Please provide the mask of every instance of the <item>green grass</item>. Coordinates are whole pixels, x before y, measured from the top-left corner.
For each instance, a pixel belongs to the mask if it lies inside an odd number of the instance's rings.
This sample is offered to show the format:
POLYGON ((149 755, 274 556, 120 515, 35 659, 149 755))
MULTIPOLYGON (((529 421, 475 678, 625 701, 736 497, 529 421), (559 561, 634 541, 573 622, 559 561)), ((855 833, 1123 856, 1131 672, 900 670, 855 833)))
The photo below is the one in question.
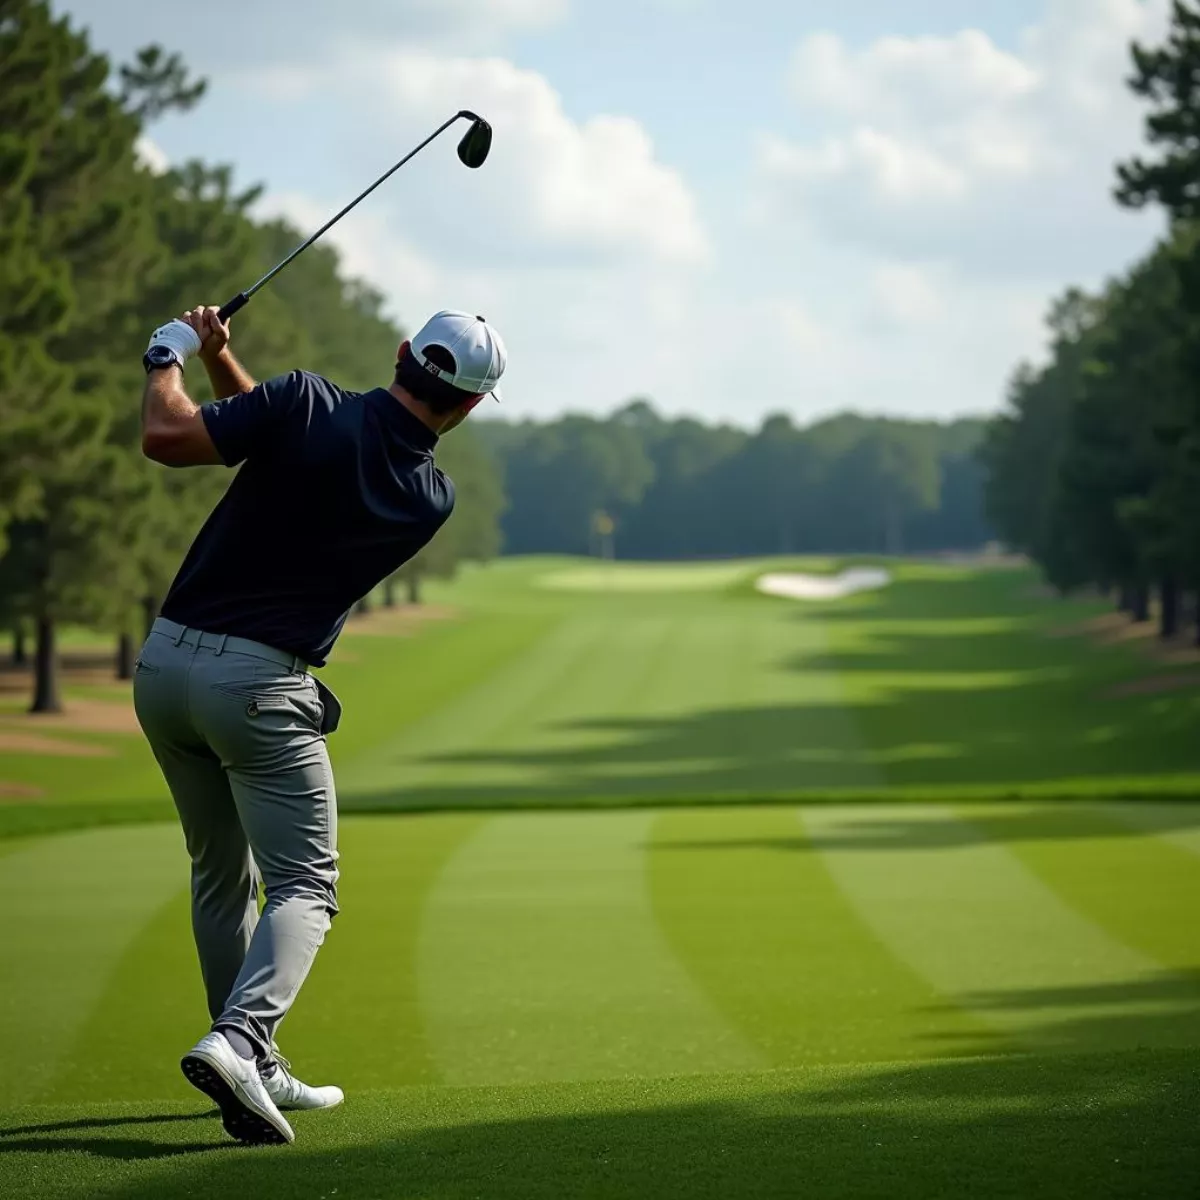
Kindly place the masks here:
MULTIPOLYGON (((1200 688, 1117 696, 1118 686, 1157 672, 1140 650, 1050 634, 1101 608, 1036 595, 1031 572, 901 564, 891 588, 835 602, 799 603, 759 596, 751 580, 767 563, 599 566, 536 558, 504 561, 430 589, 431 600, 455 608, 455 618, 427 624, 407 639, 346 634, 325 676, 345 702, 346 721, 331 743, 345 811, 605 807, 834 800, 1144 797, 1200 794, 1200 688)), ((79 735, 111 752, 105 759, 0 754, 0 779, 44 788, 46 800, 0 805, 0 837, 88 824, 173 816, 152 759, 138 735, 79 735)), ((835 562, 804 561, 805 569, 829 570, 835 562)))
POLYGON ((456 614, 400 639, 348 633, 326 677, 346 704, 345 725, 332 740, 343 807, 341 913, 281 1039, 302 1075, 347 1088, 345 1109, 297 1118, 297 1146, 258 1153, 229 1147, 204 1103, 182 1084, 177 1059, 207 1025, 190 934, 183 844, 152 760, 137 735, 73 735, 113 751, 102 759, 0 755, 0 778, 44 787, 44 800, 0 804, 0 906, 10 915, 0 942, 0 1064, 10 1085, 0 1106, 0 1194, 27 1197, 321 1196, 336 1197, 667 1197, 1188 1196, 1200 1177, 1200 868, 1200 703, 1196 689, 1115 696, 1118 685, 1158 672, 1139 651, 1049 634, 1098 610, 1037 597, 1030 574, 902 564, 892 588, 835 603, 799 604, 757 595, 754 564, 612 566, 537 559, 502 562, 430 591, 456 614))
POLYGON ((1194 1118, 1200 1094, 1199 804, 1175 804, 1147 816, 1133 805, 1038 805, 687 809, 638 812, 349 817, 343 828, 343 909, 281 1040, 303 1074, 347 1087, 346 1109, 299 1118, 297 1147, 263 1154, 228 1149, 200 1099, 188 1094, 175 1064, 206 1022, 188 929, 185 862, 171 826, 104 829, 8 844, 0 869, 0 902, 23 913, 17 936, 0 943, 0 1043, 11 1088, 0 1116, 0 1193, 34 1197, 222 1195, 249 1188, 266 1196, 561 1196, 888 1195, 1185 1195, 1200 1165, 1194 1118))
POLYGON ((177 1103, 94 1105, 84 1117, 74 1108, 52 1108, 0 1117, 0 1161, 16 1196, 159 1200, 169 1197, 253 1196, 273 1200, 295 1197, 556 1200, 566 1197, 644 1200, 656 1197, 877 1198, 975 1195, 988 1198, 1189 1196, 1200 1169, 1195 1127, 1200 1058, 1195 1052, 1085 1055, 1047 1065, 1037 1059, 981 1060, 897 1066, 823 1068, 755 1075, 471 1089, 416 1089, 369 1093, 340 1111, 297 1118, 300 1141, 294 1147, 248 1152, 222 1144, 215 1121, 192 1106, 177 1103))

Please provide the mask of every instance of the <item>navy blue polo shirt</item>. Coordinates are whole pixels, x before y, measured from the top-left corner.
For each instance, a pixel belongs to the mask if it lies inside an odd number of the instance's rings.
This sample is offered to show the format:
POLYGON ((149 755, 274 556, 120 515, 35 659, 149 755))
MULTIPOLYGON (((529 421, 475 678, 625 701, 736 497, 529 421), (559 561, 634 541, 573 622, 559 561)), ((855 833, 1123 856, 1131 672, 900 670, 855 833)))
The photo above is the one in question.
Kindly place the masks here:
POLYGON ((313 666, 323 666, 353 604, 425 546, 451 514, 455 497, 451 482, 433 463, 437 436, 383 388, 364 393, 347 392, 318 375, 297 371, 259 384, 249 392, 202 407, 203 420, 222 460, 229 467, 243 464, 193 543, 162 607, 164 617, 194 629, 252 639, 297 655, 313 666))

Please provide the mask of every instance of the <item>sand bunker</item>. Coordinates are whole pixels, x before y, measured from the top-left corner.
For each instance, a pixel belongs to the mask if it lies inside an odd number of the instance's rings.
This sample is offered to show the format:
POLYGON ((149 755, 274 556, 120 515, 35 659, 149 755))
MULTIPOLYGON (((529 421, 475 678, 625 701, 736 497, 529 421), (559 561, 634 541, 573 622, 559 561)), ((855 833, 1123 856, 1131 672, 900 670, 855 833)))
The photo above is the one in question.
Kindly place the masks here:
POLYGON ((891 573, 881 568, 851 568, 833 576, 811 575, 798 573, 770 574, 760 577, 756 582, 757 589, 764 594, 799 600, 825 600, 840 599, 858 592, 881 589, 891 583, 891 573))

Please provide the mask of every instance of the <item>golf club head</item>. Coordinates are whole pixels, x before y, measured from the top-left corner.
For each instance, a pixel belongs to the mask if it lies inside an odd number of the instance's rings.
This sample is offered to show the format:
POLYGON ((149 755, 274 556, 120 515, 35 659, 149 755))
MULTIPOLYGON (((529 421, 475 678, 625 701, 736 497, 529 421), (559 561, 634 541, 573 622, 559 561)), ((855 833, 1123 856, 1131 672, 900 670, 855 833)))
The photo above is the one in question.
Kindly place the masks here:
POLYGON ((492 129, 486 120, 476 117, 460 142, 458 148, 458 156, 463 164, 472 169, 480 167, 487 158, 492 140, 492 129))

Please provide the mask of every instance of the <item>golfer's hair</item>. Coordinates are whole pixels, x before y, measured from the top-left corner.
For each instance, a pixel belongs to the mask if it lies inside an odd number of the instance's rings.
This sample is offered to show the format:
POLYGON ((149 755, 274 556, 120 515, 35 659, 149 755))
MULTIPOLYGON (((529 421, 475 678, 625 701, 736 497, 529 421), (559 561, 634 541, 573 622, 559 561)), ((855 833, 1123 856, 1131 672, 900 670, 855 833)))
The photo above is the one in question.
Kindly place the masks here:
MULTIPOLYGON (((402 387, 414 397, 426 404, 436 413, 442 414, 451 412, 471 398, 469 394, 431 373, 420 364, 409 348, 397 361, 395 372, 395 385, 402 387)), ((457 364, 452 353, 444 347, 436 344, 425 348, 424 353, 426 360, 442 370, 453 374, 457 369, 457 364)))

